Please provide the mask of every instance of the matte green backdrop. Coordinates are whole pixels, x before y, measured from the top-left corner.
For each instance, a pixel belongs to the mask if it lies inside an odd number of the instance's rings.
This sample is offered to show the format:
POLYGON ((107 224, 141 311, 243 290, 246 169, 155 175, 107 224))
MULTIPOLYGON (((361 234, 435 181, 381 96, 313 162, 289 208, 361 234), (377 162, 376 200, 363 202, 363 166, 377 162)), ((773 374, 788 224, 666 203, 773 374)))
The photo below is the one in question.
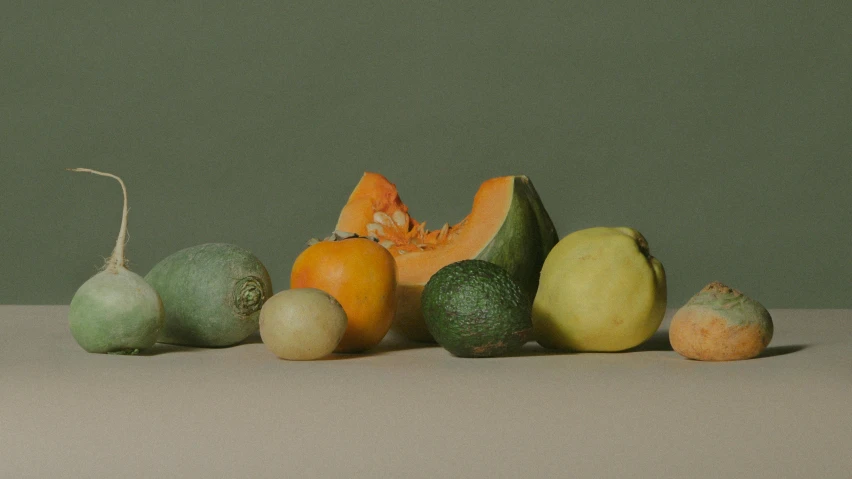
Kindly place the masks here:
POLYGON ((492 176, 524 173, 533 180, 561 235, 595 225, 629 225, 643 232, 668 271, 671 306, 678 306, 711 280, 720 280, 745 291, 770 307, 852 308, 852 27, 852 1, 766 2, 382 1, 52 1, 6 0, 0 7, 0 195, 0 304, 65 303, 111 252, 120 217, 121 193, 114 180, 62 171, 76 165, 111 171, 126 179, 131 202, 129 255, 132 269, 144 275, 157 260, 181 248, 204 242, 234 242, 252 250, 270 269, 276 291, 287 287, 290 265, 308 238, 329 233, 346 198, 364 171, 380 171, 396 183, 415 216, 437 226, 462 219, 480 182, 492 176))

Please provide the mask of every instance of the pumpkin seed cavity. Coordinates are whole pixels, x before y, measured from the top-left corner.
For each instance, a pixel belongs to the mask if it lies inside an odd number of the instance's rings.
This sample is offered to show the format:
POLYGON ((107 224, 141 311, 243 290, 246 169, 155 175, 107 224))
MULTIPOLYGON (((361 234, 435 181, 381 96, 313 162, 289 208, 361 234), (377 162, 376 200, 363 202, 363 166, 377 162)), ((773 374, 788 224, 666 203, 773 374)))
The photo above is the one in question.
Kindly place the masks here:
POLYGON ((419 222, 413 219, 402 208, 389 213, 385 211, 374 211, 372 221, 365 226, 368 234, 376 238, 380 245, 391 251, 395 255, 401 255, 409 253, 432 250, 448 242, 459 233, 464 221, 452 228, 447 222, 439 229, 430 231, 426 227, 426 222, 419 222))

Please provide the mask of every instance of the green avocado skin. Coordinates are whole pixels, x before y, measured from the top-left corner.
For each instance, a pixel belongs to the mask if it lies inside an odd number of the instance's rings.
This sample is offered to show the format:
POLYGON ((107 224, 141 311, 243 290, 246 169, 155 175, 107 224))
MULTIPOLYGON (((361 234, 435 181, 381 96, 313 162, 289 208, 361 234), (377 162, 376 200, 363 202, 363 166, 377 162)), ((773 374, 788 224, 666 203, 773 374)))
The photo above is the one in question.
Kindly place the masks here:
POLYGON ((532 337, 531 304, 529 297, 506 270, 490 262, 479 260, 464 260, 446 266, 433 275, 425 286, 421 299, 424 317, 428 330, 438 343, 452 354, 461 357, 488 357, 503 356, 519 349, 532 337))
POLYGON ((264 265, 249 251, 236 245, 220 243, 208 243, 183 249, 165 258, 153 267, 145 278, 161 297, 165 310, 165 323, 158 342, 203 347, 221 347, 235 345, 259 329, 259 312, 265 300, 272 296, 271 279, 264 265))

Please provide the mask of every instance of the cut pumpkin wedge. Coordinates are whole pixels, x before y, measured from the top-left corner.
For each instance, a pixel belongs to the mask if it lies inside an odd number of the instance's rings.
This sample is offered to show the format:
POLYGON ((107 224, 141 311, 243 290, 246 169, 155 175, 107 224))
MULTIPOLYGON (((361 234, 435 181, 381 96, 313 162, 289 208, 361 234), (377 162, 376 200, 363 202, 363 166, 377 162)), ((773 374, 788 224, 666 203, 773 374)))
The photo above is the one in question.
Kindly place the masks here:
POLYGON ((530 180, 525 176, 507 176, 490 179, 483 183, 474 197, 472 210, 462 221, 452 227, 447 224, 432 230, 411 217, 394 184, 380 174, 367 172, 363 175, 340 214, 335 230, 376 237, 393 255, 398 266, 397 309, 392 328, 407 338, 417 341, 435 341, 427 330, 420 308, 420 296, 425 285, 434 273, 448 264, 467 259, 479 259, 498 264, 511 274, 532 300, 537 289, 539 276, 544 259, 558 240, 555 228, 530 180))

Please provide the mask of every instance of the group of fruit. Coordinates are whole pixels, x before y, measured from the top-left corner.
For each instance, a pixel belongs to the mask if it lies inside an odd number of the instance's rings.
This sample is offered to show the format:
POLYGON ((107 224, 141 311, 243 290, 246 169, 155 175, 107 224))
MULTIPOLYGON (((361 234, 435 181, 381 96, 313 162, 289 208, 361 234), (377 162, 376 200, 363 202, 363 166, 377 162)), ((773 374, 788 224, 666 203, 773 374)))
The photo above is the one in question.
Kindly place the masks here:
MULTIPOLYGON (((81 286, 72 301, 70 313, 71 331, 78 343, 89 352, 131 353, 160 342, 209 347, 234 345, 258 330, 266 347, 280 358, 297 360, 318 359, 332 352, 359 353, 375 347, 392 328, 411 341, 434 341, 460 357, 490 357, 512 354, 533 338, 545 348, 578 351, 619 351, 633 348, 651 337, 659 327, 666 311, 666 275, 660 262, 651 255, 646 239, 634 229, 597 227, 580 230, 559 239, 540 198, 526 176, 506 176, 485 181, 476 194, 470 214, 456 225, 430 230, 410 216, 394 185, 381 175, 365 173, 338 218, 334 234, 321 241, 315 241, 294 260, 289 289, 273 295, 268 271, 251 253, 233 245, 205 244, 179 251, 159 262, 144 279, 124 268, 127 204, 126 189, 124 214, 116 248, 104 270, 81 286)), ((757 356, 772 339, 772 320, 764 307, 737 291, 713 282, 675 314, 669 336, 673 349, 687 358, 706 360, 746 359, 757 356)), ((118 179, 108 173, 77 169, 118 179)))

